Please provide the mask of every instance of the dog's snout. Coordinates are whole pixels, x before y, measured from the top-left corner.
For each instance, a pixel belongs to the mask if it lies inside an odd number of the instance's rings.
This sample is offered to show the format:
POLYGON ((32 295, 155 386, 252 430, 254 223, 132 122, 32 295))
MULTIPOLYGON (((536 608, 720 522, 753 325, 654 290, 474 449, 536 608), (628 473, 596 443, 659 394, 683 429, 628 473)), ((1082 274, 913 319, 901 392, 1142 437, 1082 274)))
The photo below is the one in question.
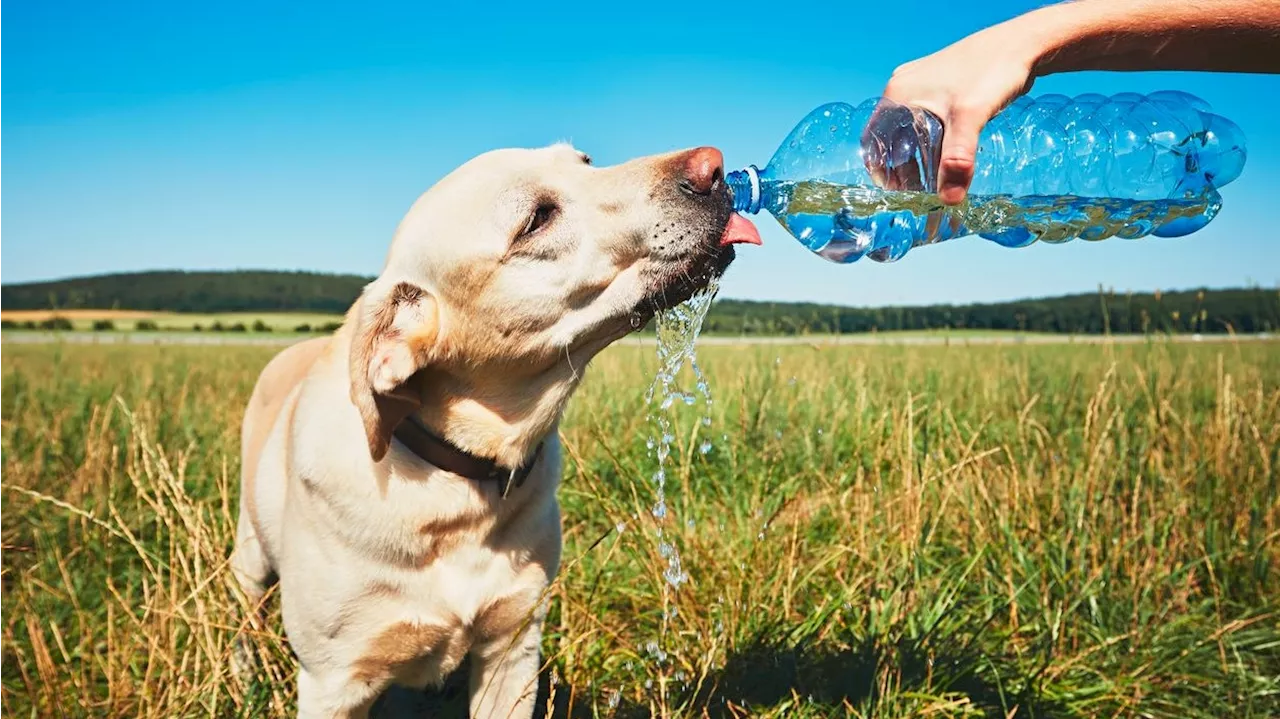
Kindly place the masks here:
POLYGON ((690 151, 685 160, 680 180, 681 189, 690 194, 705 195, 710 193, 723 179, 723 155, 718 149, 711 147, 702 147, 690 151))

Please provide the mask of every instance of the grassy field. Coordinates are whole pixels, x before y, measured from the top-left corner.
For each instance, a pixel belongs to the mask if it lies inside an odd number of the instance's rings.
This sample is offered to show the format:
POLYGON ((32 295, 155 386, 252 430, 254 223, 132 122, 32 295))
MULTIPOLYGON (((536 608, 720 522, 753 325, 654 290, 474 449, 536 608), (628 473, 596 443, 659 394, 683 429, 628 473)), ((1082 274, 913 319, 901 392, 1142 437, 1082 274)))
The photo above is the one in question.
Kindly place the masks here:
MULTIPOLYGON (((544 644, 543 705, 555 716, 1164 717, 1280 717, 1280 344, 1256 342, 1237 345, 934 347, 707 347, 700 353, 716 398, 711 428, 701 427, 698 405, 681 413, 666 532, 675 538, 691 578, 663 609, 663 562, 654 539, 643 392, 656 366, 650 348, 616 347, 595 361, 563 427, 567 467, 562 493, 566 549, 544 644), (709 430, 716 447, 705 456, 695 451, 709 430)), ((277 627, 261 636, 262 679, 242 688, 228 674, 229 641, 242 612, 225 563, 234 532, 240 412, 270 349, 245 347, 7 346, 3 368, 3 714, 15 717, 288 716, 295 664, 277 627)), ((462 688, 453 682, 436 698, 458 717, 462 688)))
POLYGON ((259 321, 273 332, 293 333, 303 324, 314 330, 343 320, 340 315, 309 313, 238 312, 209 314, 126 310, 12 310, 0 312, 0 320, 22 325, 28 322, 39 324, 56 317, 68 320, 75 331, 95 330, 95 323, 110 322, 113 330, 128 331, 136 329, 139 322, 151 322, 156 330, 191 331, 197 326, 206 331, 211 331, 217 324, 227 330, 238 325, 250 331, 259 321))

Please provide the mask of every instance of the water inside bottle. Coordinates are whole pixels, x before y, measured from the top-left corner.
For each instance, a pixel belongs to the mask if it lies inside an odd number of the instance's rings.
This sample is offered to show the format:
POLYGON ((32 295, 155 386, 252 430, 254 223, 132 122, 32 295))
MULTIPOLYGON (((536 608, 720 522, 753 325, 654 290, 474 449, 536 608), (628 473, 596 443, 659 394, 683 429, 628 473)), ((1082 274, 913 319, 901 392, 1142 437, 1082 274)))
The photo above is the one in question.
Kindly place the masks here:
POLYGON ((1059 195, 971 195, 959 207, 945 207, 936 195, 924 192, 894 191, 817 181, 775 182, 770 189, 775 205, 771 209, 793 235, 813 251, 835 262, 852 262, 864 256, 880 261, 898 260, 912 247, 975 234, 1009 247, 1022 247, 1037 241, 1060 243, 1074 239, 1099 240, 1113 236, 1132 239, 1155 233, 1162 236, 1177 236, 1193 232, 1209 222, 1221 206, 1220 196, 1210 187, 1185 199, 1137 200, 1059 195))

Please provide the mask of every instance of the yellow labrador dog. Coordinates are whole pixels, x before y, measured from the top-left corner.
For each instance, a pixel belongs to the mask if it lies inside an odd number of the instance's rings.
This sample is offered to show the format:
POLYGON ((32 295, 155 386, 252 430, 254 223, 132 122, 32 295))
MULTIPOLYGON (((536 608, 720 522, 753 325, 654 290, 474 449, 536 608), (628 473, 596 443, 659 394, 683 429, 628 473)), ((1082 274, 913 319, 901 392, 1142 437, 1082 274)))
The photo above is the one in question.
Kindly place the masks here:
POLYGON ((282 351, 261 373, 244 418, 241 506, 233 570, 251 600, 260 603, 269 584, 279 581, 286 636, 300 661, 298 698, 301 717, 362 717, 392 683, 416 688, 439 683, 470 654, 472 717, 530 717, 534 707, 545 591, 557 571, 561 551, 558 420, 591 357, 648 320, 655 311, 682 301, 731 263, 734 242, 760 242, 751 224, 732 212, 719 150, 700 148, 597 169, 581 151, 558 144, 544 149, 494 151, 470 161, 435 185, 413 205, 395 233, 383 271, 364 290, 335 337, 309 340, 282 351))

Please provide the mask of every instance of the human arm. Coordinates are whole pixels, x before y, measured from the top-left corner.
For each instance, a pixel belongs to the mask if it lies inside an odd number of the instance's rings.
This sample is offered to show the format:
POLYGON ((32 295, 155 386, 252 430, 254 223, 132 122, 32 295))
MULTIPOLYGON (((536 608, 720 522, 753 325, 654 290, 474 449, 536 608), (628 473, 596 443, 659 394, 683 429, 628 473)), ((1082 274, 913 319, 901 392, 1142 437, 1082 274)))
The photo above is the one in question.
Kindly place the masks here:
POLYGON ((1018 96, 1029 90, 1036 77, 1081 70, 1191 70, 1280 74, 1280 0, 1076 0, 1034 10, 971 35, 931 55, 899 66, 882 95, 900 104, 927 109, 942 119, 945 129, 938 175, 938 192, 944 203, 961 203, 973 176, 979 134, 987 121, 1018 96))

